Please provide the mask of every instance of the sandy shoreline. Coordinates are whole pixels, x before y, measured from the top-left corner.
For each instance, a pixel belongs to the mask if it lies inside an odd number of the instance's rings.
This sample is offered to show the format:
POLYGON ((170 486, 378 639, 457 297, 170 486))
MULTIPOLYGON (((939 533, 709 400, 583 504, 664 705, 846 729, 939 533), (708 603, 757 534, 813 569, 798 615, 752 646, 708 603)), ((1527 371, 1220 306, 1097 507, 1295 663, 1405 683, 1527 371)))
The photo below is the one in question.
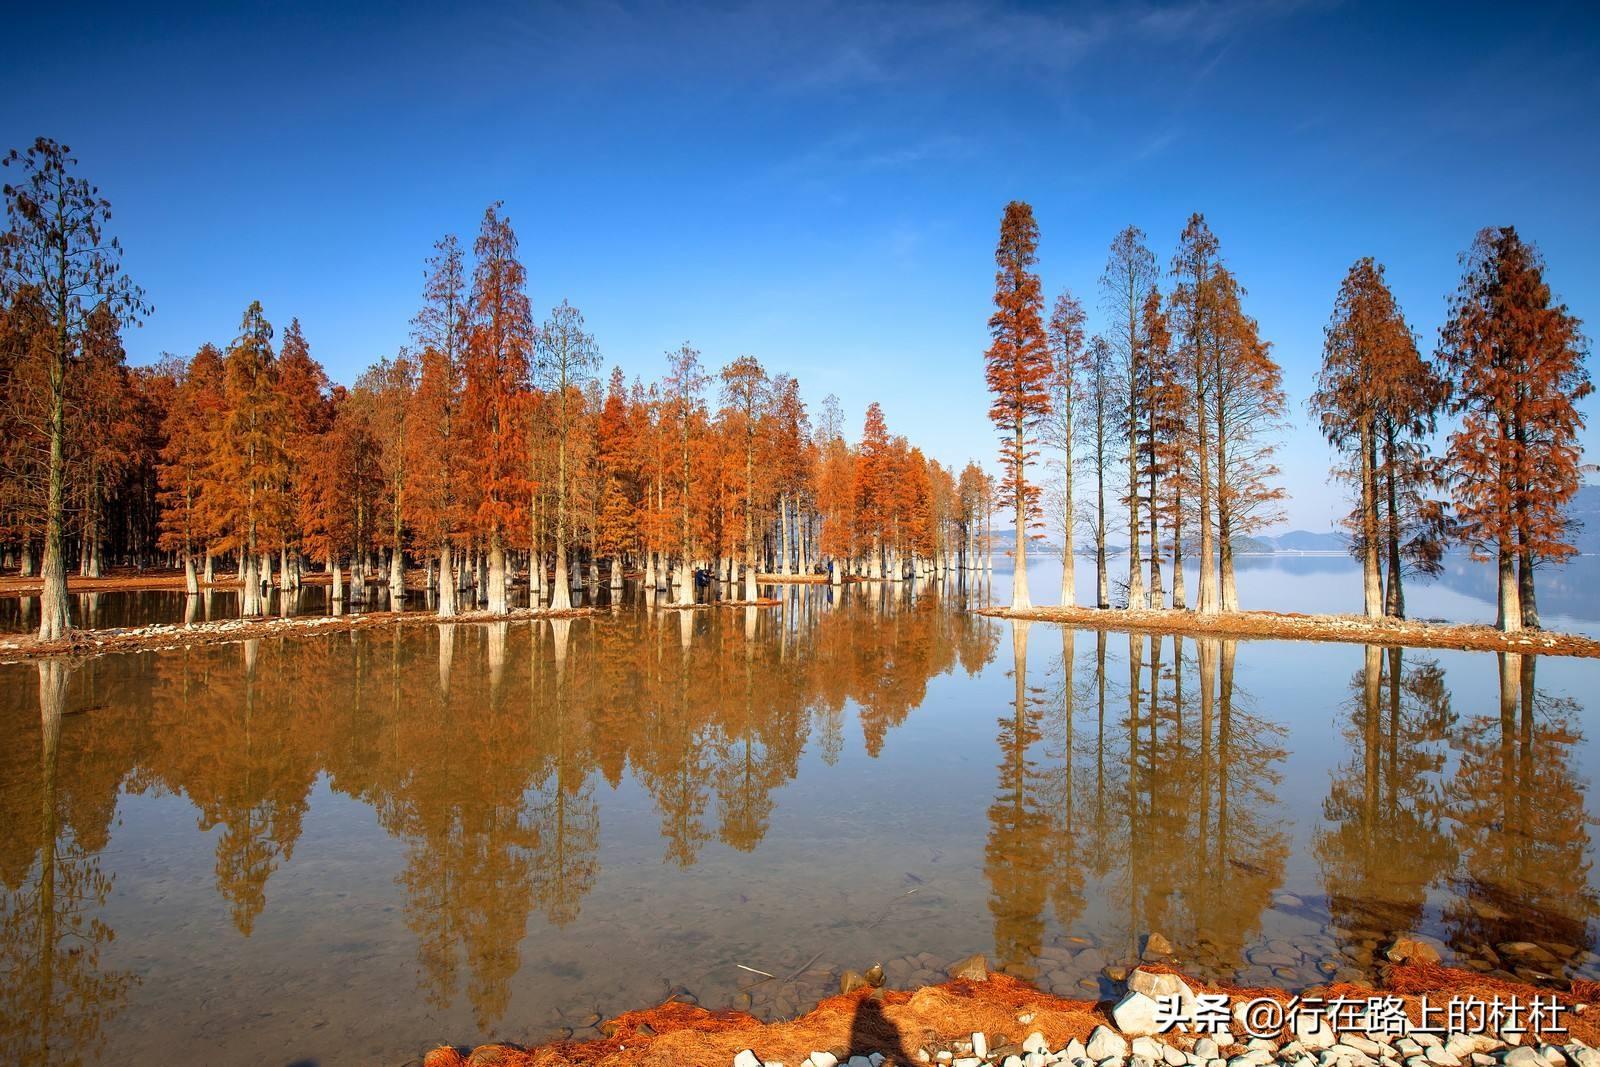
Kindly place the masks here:
POLYGON ((595 608, 575 608, 555 611, 548 609, 520 609, 497 615, 479 611, 465 612, 445 619, 429 611, 398 612, 378 611, 329 616, 262 617, 188 624, 164 624, 105 630, 71 630, 64 639, 43 643, 30 634, 19 634, 0 638, 0 664, 61 656, 84 657, 127 652, 153 651, 239 642, 267 637, 306 636, 396 625, 476 624, 585 617, 597 613, 595 608))
POLYGON ((1190 611, 1164 609, 1156 610, 1096 609, 1083 607, 1039 606, 1019 613, 998 605, 977 610, 979 614, 991 617, 1066 624, 1077 628, 1167 634, 1198 635, 1234 638, 1308 640, 1479 651, 1600 658, 1600 641, 1579 635, 1544 631, 1505 633, 1485 625, 1438 623, 1393 619, 1373 620, 1353 615, 1320 615, 1251 611, 1203 615, 1190 611))

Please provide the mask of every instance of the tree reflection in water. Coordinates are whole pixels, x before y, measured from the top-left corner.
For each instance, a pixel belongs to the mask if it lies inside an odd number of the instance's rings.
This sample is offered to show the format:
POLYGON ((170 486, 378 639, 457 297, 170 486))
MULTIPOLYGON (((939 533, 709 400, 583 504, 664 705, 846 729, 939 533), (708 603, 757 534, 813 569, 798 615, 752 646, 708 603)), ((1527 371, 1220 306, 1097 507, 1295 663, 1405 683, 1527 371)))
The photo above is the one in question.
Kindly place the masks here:
POLYGON ((1024 624, 1015 627, 1013 708, 999 723, 1000 785, 993 805, 986 865, 997 955, 1009 970, 1031 976, 1045 934, 1044 911, 1048 899, 1063 930, 1072 931, 1094 895, 1109 907, 1112 935, 1101 942, 1114 954, 1137 955, 1141 937, 1153 930, 1200 950, 1213 969, 1239 965, 1280 880, 1291 843, 1272 810, 1277 803, 1284 728, 1249 711, 1250 699, 1235 685, 1236 642, 1095 633, 1090 670, 1080 670, 1075 635, 1065 633, 1058 665, 1060 684, 1048 697, 1025 684, 1027 640, 1024 624), (1127 642, 1118 676, 1107 653, 1110 641, 1127 642), (1198 689, 1198 718, 1192 706, 1198 689))
POLYGON ((1414 651, 1368 645, 1364 649, 1364 664, 1350 680, 1349 716, 1343 730, 1350 754, 1333 774, 1314 848, 1324 878, 1333 932, 1347 955, 1361 963, 1371 963, 1371 943, 1391 934, 1421 929, 1429 889, 1452 870, 1458 856, 1446 822, 1449 810, 1443 777, 1456 716, 1437 660, 1414 651))
POLYGON ((6 746, 0 842, 0 1051, 5 1062, 75 1066, 93 1059, 104 1045, 104 1024, 120 1011, 136 976, 105 965, 101 956, 116 934, 100 917, 114 883, 97 858, 107 843, 117 792, 130 766, 124 734, 85 723, 76 714, 92 696, 92 674, 85 674, 74 687, 66 660, 48 660, 38 663, 38 719, 32 737, 6 746))
POLYGON ((0 687, 0 1035, 11 1058, 89 1059, 132 988, 103 917, 114 886, 104 851, 121 794, 178 795, 191 804, 215 861, 211 880, 238 937, 262 939, 277 873, 291 864, 319 787, 362 802, 403 849, 396 877, 417 987, 434 1010, 465 1004, 485 1033, 507 1018, 530 931, 577 925, 601 878, 602 813, 611 790, 638 789, 638 809, 661 841, 646 852, 674 872, 708 855, 747 865, 771 835, 786 785, 803 774, 847 773, 851 759, 897 760, 896 737, 940 676, 1009 674, 1000 690, 963 684, 961 694, 990 693, 982 799, 969 808, 981 861, 917 898, 951 900, 968 891, 993 944, 971 944, 1017 973, 1034 974, 1066 933, 1093 933, 1106 962, 1137 953, 1143 935, 1159 929, 1211 974, 1238 972, 1261 940, 1291 852, 1285 793, 1312 790, 1323 816, 1308 832, 1335 940, 1348 949, 1393 931, 1437 925, 1460 952, 1541 934, 1576 949, 1590 946, 1592 848, 1577 760, 1579 708, 1536 687, 1534 661, 1504 656, 1498 709, 1459 718, 1439 658, 1393 649, 1363 649, 1336 719, 1344 744, 1328 779, 1285 783, 1286 725, 1300 709, 1265 707, 1240 682, 1245 665, 1282 655, 1281 646, 1003 624, 955 610, 947 593, 887 584, 788 591, 782 610, 627 608, 580 620, 377 629, 319 638, 277 639, 39 669, 38 687, 0 687))
MULTIPOLYGON (((1458 950, 1479 952, 1508 941, 1546 940, 1579 951, 1593 947, 1589 924, 1600 911, 1590 874, 1592 868, 1591 823, 1584 802, 1586 785, 1572 766, 1582 735, 1577 726, 1580 707, 1572 698, 1554 698, 1536 687, 1537 657, 1500 653, 1498 713, 1478 714, 1461 725, 1454 739, 1460 755, 1448 794, 1460 864, 1453 878, 1456 894, 1445 911, 1449 943, 1458 950)), ((1525 969, 1527 961, 1507 958, 1505 969, 1525 969)))

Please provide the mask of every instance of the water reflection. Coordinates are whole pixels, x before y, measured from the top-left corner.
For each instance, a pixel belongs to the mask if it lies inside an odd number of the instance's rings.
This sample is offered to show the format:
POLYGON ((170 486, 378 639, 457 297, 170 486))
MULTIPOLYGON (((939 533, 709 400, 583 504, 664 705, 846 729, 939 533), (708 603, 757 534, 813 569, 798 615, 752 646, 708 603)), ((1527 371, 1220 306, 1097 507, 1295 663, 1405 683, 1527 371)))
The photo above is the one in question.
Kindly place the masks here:
POLYGON ((969 616, 947 589, 882 586, 784 591, 782 609, 662 610, 634 593, 617 609, 589 619, 379 629, 67 663, 5 668, 0 677, 0 1050, 95 1062, 108 1032, 128 1038, 141 1011, 183 1048, 186 1020, 206 1018, 193 987, 133 980, 135 971, 191 968, 206 988, 247 982, 234 957, 286 945, 258 998, 295 1006, 281 1023, 236 1021, 259 1045, 190 1045, 225 1061, 272 1058, 287 1032, 308 1033, 317 975, 339 958, 326 932, 393 897, 396 931, 350 939, 391 1007, 350 1009, 318 1049, 328 1058, 413 1049, 394 1041, 549 1036, 567 1009, 616 1013, 687 982, 704 1003, 789 1012, 825 993, 838 967, 898 962, 901 980, 927 980, 950 958, 977 951, 1059 993, 1107 992, 1104 968, 1136 957, 1144 935, 1160 930, 1195 968, 1224 979, 1299 985, 1363 973, 1383 937, 1425 931, 1480 970, 1579 974, 1597 914, 1578 707, 1567 684, 1540 686, 1534 659, 1078 632, 969 616), (200 875, 203 885, 142 913, 140 851, 200 875), (796 980, 741 987, 734 964, 787 952, 796 980), (216 900, 225 928, 205 934, 213 955, 189 955, 179 933, 216 900), (314 865, 319 815, 322 850, 367 849, 350 869, 314 865), (110 849, 120 805, 142 814, 142 836, 110 849), (1552 958, 1500 959, 1496 945, 1536 940, 1552 958), (113 943, 112 926, 141 930, 136 949, 113 943), (907 896, 902 918, 885 921, 880 900, 907 896))
MULTIPOLYGON (((1592 883, 1591 818, 1584 809, 1585 784, 1575 773, 1572 754, 1582 737, 1577 724, 1581 708, 1574 699, 1550 695, 1536 686, 1537 657, 1499 654, 1499 715, 1479 714, 1463 724, 1459 732, 1460 761, 1448 789, 1455 819, 1454 843, 1462 858, 1453 886, 1458 898, 1445 910, 1450 943, 1460 949, 1482 951, 1507 942, 1534 940, 1585 951, 1592 947, 1589 924, 1600 910, 1592 883)), ((1543 953, 1504 961, 1507 968, 1536 973, 1552 970, 1558 961, 1543 953)))
POLYGON ((1332 776, 1315 845, 1336 938, 1359 963, 1370 963, 1374 952, 1362 943, 1387 931, 1416 929, 1423 918, 1429 889, 1454 869, 1458 855, 1447 824, 1450 807, 1445 777, 1449 752, 1448 741, 1456 729, 1457 717, 1437 659, 1408 649, 1365 647, 1363 667, 1350 679, 1343 733, 1349 752, 1332 776))
POLYGON ((76 730, 63 742, 63 719, 83 711, 81 694, 73 692, 68 666, 59 660, 38 664, 38 717, 35 731, 5 746, 3 808, 5 832, 0 838, 0 1047, 10 1061, 76 1065, 94 1058, 104 1046, 106 1023, 120 1011, 135 975, 105 964, 102 953, 117 935, 101 916, 114 881, 100 863, 118 782, 112 777, 123 764, 117 737, 76 730))

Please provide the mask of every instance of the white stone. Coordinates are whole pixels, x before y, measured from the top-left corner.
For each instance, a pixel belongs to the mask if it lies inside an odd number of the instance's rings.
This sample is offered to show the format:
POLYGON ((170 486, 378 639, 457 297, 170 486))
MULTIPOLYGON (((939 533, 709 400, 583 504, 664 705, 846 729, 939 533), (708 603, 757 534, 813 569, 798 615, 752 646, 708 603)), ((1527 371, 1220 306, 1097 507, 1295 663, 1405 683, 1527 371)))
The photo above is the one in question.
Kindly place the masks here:
POLYGON ((1131 991, 1112 1009, 1112 1017, 1118 1029, 1125 1034, 1134 1035, 1147 1035, 1156 1033, 1159 1029, 1156 1022, 1157 1004, 1152 998, 1138 991, 1131 991))
POLYGON ((1255 1037, 1250 1039, 1245 1043, 1245 1047, 1250 1050, 1264 1050, 1271 1054, 1275 1055, 1278 1050, 1278 1046, 1272 1039, 1255 1037))
POLYGON ((1460 1059, 1441 1045, 1433 1045, 1426 1048, 1425 1056, 1429 1061, 1442 1067, 1460 1067, 1460 1059))
POLYGON ((1150 1060, 1164 1060, 1162 1045, 1151 1036, 1137 1036, 1131 1043, 1132 1054, 1137 1057, 1143 1057, 1150 1060))
POLYGON ((1426 1031, 1418 1030, 1413 1032, 1412 1036, 1416 1042, 1425 1048, 1430 1047, 1442 1047, 1443 1041, 1436 1035, 1426 1031))
POLYGON ((1047 1052, 1030 1052, 1025 1056, 1023 1061, 1024 1067, 1045 1067, 1056 1062, 1052 1056, 1047 1052))
POLYGON ((1035 1031, 1029 1034, 1022 1040, 1021 1047, 1024 1053, 1043 1052, 1048 1052, 1048 1043, 1041 1032, 1035 1031))
POLYGON ((847 1067, 872 1067, 870 1059, 864 1055, 853 1055, 847 1062, 847 1067))
POLYGON ((826 1051, 813 1051, 808 1058, 813 1067, 837 1067, 838 1062, 838 1058, 831 1053, 826 1051))
POLYGON ((979 1058, 970 1056, 955 1059, 953 1067, 982 1067, 984 1061, 979 1058))
POLYGON ((1218 1045, 1212 1037, 1201 1037, 1195 1043, 1193 1051, 1195 1056, 1204 1061, 1208 1061, 1217 1057, 1218 1045))
POLYGON ((986 1034, 982 1032, 972 1032, 971 1039, 972 1054, 982 1059, 987 1057, 989 1048, 986 1034))
POLYGON ((1571 1050, 1578 1067, 1600 1067, 1600 1051, 1584 1046, 1580 1046, 1575 1049, 1569 1044, 1569 1050, 1571 1050))
POLYGON ((1163 1045, 1163 1054, 1166 1063, 1171 1067, 1184 1067, 1189 1061, 1189 1057, 1182 1051, 1171 1045, 1163 1045))
POLYGON ((1364 1036, 1352 1033, 1340 1034, 1340 1044, 1370 1057, 1379 1057, 1385 1048, 1376 1041, 1364 1036))
POLYGON ((1102 1024, 1092 1032, 1085 1048, 1086 1057, 1098 1063, 1109 1058, 1124 1058, 1128 1052, 1128 1043, 1122 1036, 1102 1024))
POLYGON ((1166 973, 1157 973, 1137 967, 1128 977, 1127 985, 1130 990, 1138 991, 1154 999, 1164 996, 1175 996, 1187 1014, 1196 1004, 1195 995, 1190 987, 1177 975, 1166 973))
POLYGON ((1543 1059, 1534 1048, 1520 1045, 1508 1051, 1503 1060, 1506 1067, 1548 1067, 1543 1059))
POLYGON ((1475 1067, 1490 1067, 1497 1062, 1493 1056, 1483 1052, 1475 1052, 1470 1055, 1475 1067))
POLYGON ((1008 1055, 1002 1063, 1001 1067, 1024 1067, 1022 1059, 1018 1056, 1014 1055, 1008 1055))
POLYGON ((1059 1053, 1058 1059, 1064 1059, 1070 1062, 1087 1058, 1086 1046, 1079 1039, 1073 1038, 1067 1044, 1059 1053))
POLYGON ((887 1060, 887 1056, 881 1052, 873 1052, 868 1054, 867 1058, 872 1067, 882 1067, 882 1064, 887 1060))
POLYGON ((733 1060, 733 1067, 763 1067, 762 1062, 751 1049, 746 1049, 737 1053, 733 1060))
POLYGON ((1299 1010, 1294 1016, 1293 1031, 1298 1042, 1307 1049, 1318 1050, 1331 1046, 1335 1041, 1334 1035, 1325 1018, 1319 1014, 1299 1010))
POLYGON ((1551 1044, 1544 1044, 1539 1047, 1539 1052, 1542 1058, 1555 1067, 1563 1067, 1566 1063, 1566 1057, 1559 1047, 1551 1044))

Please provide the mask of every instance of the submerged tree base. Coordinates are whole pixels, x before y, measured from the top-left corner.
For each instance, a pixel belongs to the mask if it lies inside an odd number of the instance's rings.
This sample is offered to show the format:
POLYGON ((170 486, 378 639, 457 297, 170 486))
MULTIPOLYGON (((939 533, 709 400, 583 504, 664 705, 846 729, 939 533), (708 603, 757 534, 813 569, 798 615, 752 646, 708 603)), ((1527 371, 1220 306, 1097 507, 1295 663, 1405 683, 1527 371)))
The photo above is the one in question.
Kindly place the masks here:
POLYGON ((1245 611, 1208 614, 1172 609, 1098 609, 1083 607, 1039 606, 1021 612, 1001 607, 978 608, 978 614, 994 617, 1060 623, 1083 629, 1209 635, 1220 637, 1306 640, 1600 658, 1600 641, 1579 635, 1542 631, 1503 632, 1488 626, 1358 616, 1245 611))
POLYGON ((558 610, 544 609, 523 609, 497 614, 477 610, 443 618, 432 612, 363 612, 333 616, 262 617, 191 624, 165 624, 104 630, 72 630, 59 640, 41 641, 30 635, 16 635, 0 640, 0 664, 61 656, 84 657, 113 653, 151 651, 239 642, 267 637, 302 636, 397 625, 447 625, 573 618, 596 614, 597 608, 584 607, 558 610))
MULTIPOLYGON (((423 1067, 464 1067, 491 1062, 502 1067, 634 1067, 649 1065, 729 1065, 745 1049, 763 1063, 803 1064, 819 1050, 843 1065, 852 1057, 882 1053, 884 1065, 915 1065, 974 1056, 974 1035, 984 1035, 986 1048, 977 1060, 997 1064, 1024 1051, 1024 1043, 1056 1052, 1074 1041, 1087 1042, 1101 1027, 1126 1050, 1135 1033, 1118 1031, 1110 1002, 1060 998, 1000 972, 983 979, 962 979, 906 991, 862 988, 824 1000, 813 1011, 792 1020, 764 1024, 741 1010, 713 1012, 676 1001, 625 1014, 602 1024, 603 1040, 563 1041, 528 1049, 502 1043, 469 1050, 445 1045, 427 1054, 423 1067)), ((1449 998, 1516 999, 1527 1006, 1535 993, 1561 1002, 1564 1033, 1550 1032, 1545 1038, 1561 1046, 1575 1040, 1591 1045, 1600 1040, 1600 1019, 1583 1009, 1600 990, 1595 983, 1576 981, 1569 992, 1556 992, 1432 964, 1400 964, 1388 969, 1377 989, 1341 983, 1319 992, 1328 997, 1368 998, 1380 993, 1401 998, 1412 1023, 1422 1023, 1422 997, 1429 1001, 1433 1026, 1449 998)), ((1193 992, 1225 994, 1233 1005, 1265 996, 1286 1004, 1291 994, 1279 989, 1245 989, 1183 980, 1193 992)), ((1161 1045, 1189 1051, 1203 1035, 1172 1032, 1155 1038, 1161 1045)), ((1177 974, 1168 967, 1145 965, 1147 972, 1177 974)), ((1277 1037, 1286 1042, 1295 1036, 1284 1030, 1277 1037)))

